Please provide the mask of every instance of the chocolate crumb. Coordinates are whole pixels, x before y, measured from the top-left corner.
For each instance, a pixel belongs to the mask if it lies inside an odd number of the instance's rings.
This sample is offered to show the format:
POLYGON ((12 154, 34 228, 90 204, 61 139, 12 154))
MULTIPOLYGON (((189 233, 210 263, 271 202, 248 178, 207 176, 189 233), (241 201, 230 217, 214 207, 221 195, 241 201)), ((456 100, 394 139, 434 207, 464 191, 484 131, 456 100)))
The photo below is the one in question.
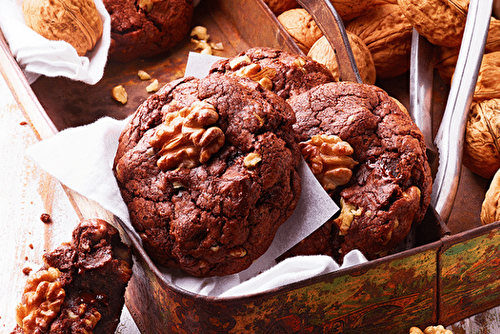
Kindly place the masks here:
POLYGON ((42 215, 41 213, 40 219, 43 223, 47 224, 52 222, 51 217, 49 214, 45 213, 43 213, 42 215))
POLYGON ((23 274, 27 276, 29 275, 32 270, 32 268, 28 267, 26 267, 22 269, 23 274))
POLYGON ((34 248, 33 244, 29 244, 29 248, 32 249, 34 248))
POLYGON ((19 123, 21 126, 25 126, 29 124, 25 121, 23 121, 19 123))

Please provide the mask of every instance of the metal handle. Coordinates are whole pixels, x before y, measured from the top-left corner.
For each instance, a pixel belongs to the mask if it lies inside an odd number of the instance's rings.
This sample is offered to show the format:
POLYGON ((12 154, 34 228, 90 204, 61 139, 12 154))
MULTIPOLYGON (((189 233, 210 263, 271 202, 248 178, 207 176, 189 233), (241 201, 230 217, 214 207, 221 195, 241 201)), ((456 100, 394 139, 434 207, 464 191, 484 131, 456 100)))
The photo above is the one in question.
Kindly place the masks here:
POLYGON ((435 141, 439 156, 439 165, 433 187, 431 203, 444 221, 448 220, 451 212, 458 187, 462 165, 462 157, 465 128, 483 55, 491 16, 493 0, 471 0, 469 6, 463 38, 444 114, 435 141))

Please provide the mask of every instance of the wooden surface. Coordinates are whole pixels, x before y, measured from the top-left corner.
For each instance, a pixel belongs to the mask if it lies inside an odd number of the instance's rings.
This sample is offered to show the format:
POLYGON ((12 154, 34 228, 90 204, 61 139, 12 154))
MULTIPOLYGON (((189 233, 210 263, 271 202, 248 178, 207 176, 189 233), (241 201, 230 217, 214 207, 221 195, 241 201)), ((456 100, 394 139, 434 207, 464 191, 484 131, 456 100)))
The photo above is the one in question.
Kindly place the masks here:
MULTIPOLYGON (((22 291, 27 277, 23 272, 23 268, 31 268, 35 270, 42 264, 41 255, 46 251, 53 249, 62 243, 70 240, 72 230, 78 221, 76 214, 59 182, 33 164, 25 155, 26 148, 37 142, 35 134, 29 126, 6 85, 4 79, 0 75, 0 148, 1 152, 0 167, 0 203, 2 232, 0 238, 1 269, 0 274, 0 333, 9 333, 15 326, 15 307, 20 301, 22 291), (40 219, 41 213, 49 213, 52 218, 52 224, 44 224, 40 219)), ((125 307, 117 333, 135 334, 139 332, 125 307)))

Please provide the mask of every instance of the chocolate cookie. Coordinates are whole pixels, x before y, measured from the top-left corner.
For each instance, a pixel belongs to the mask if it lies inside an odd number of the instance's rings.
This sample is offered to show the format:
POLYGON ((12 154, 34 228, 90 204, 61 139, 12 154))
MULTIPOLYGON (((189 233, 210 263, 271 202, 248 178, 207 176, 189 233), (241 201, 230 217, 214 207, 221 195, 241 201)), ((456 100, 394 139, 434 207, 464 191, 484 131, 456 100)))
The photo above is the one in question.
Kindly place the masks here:
POLYGON ((278 227, 289 217, 296 206, 300 193, 300 177, 296 171, 301 156, 292 126, 296 118, 291 108, 284 100, 250 80, 214 74, 202 79, 185 78, 167 84, 139 107, 121 135, 115 161, 114 171, 124 200, 128 206, 133 226, 140 235, 147 253, 159 264, 170 267, 177 267, 194 276, 208 276, 233 274, 246 268, 267 250, 278 227))
MULTIPOLYGON (((426 148, 422 133, 414 123, 383 90, 374 86, 345 82, 320 85, 288 101, 296 113, 297 121, 294 127, 301 143, 302 152, 315 173, 324 177, 330 196, 341 203, 341 214, 333 220, 331 244, 340 244, 341 256, 354 249, 360 249, 369 260, 386 254, 402 241, 409 232, 412 224, 418 224, 423 218, 430 202, 432 178, 426 155, 426 148), (338 148, 328 143, 342 144, 338 148), (328 160, 318 158, 329 155, 328 160), (337 138, 331 142, 327 138, 337 138)), ((325 233, 317 233, 323 241, 325 233)))
POLYGON ((270 48, 256 47, 241 53, 234 57, 218 61, 210 68, 210 73, 224 73, 237 76, 249 78, 259 83, 265 88, 275 93, 286 100, 292 96, 302 93, 317 85, 335 81, 333 75, 324 65, 317 62, 308 57, 270 48))
POLYGON ((194 9, 193 0, 143 0, 139 1, 133 0, 102 0, 111 17, 111 43, 109 53, 110 59, 125 62, 140 58, 148 58, 168 52, 187 36, 189 30, 194 9))
POLYGON ((45 265, 42 269, 29 276, 22 298, 22 302, 16 307, 16 318, 18 325, 13 333, 49 333, 53 334, 82 333, 113 334, 119 322, 124 303, 124 296, 125 290, 132 273, 132 262, 130 248, 121 242, 118 230, 104 221, 99 219, 83 220, 74 230, 71 243, 65 243, 51 252, 44 254, 45 265))

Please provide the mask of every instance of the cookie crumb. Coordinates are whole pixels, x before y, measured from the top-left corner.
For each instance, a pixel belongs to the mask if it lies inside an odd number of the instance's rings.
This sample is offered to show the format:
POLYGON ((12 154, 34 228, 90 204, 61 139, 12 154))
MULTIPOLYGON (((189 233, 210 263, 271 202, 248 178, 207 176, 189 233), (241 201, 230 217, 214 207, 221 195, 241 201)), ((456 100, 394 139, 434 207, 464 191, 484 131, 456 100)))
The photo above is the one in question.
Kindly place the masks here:
POLYGON ((43 213, 42 215, 41 213, 40 219, 43 223, 48 224, 52 222, 51 217, 49 214, 45 213, 43 213))
POLYGON ((29 124, 25 121, 23 121, 19 123, 21 126, 25 126, 29 124))
POLYGON ((29 248, 32 249, 34 248, 33 244, 29 244, 29 248))
POLYGON ((32 270, 32 268, 28 267, 24 267, 22 270, 23 274, 27 276, 29 276, 29 275, 32 270))

